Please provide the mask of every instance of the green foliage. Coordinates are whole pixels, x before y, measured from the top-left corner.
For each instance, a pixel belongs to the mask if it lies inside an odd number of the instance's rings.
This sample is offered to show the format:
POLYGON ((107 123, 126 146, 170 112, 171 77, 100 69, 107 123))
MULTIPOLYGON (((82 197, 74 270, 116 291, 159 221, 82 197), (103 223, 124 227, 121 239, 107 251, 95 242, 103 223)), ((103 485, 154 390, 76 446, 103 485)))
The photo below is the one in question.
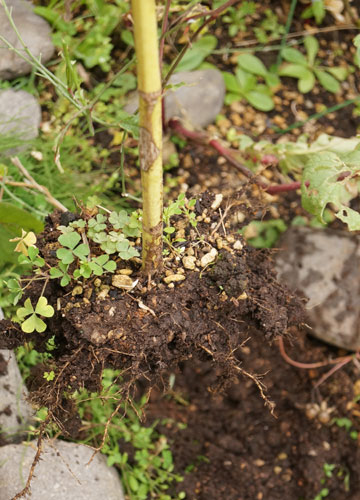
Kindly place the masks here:
POLYGON ((85 260, 90 252, 89 246, 83 243, 79 244, 81 237, 77 232, 74 231, 60 235, 58 239, 59 243, 65 247, 58 249, 56 253, 57 257, 64 265, 68 265, 74 262, 75 258, 79 258, 81 260, 85 260))
MULTIPOLYGON (((146 398, 142 398, 140 404, 131 403, 134 410, 125 403, 118 413, 114 416, 108 429, 108 438, 101 452, 108 456, 108 466, 116 465, 120 470, 124 488, 127 495, 134 500, 145 500, 152 498, 159 500, 176 500, 165 492, 172 483, 182 481, 182 477, 175 473, 172 454, 165 437, 158 434, 156 430, 156 422, 150 427, 142 426, 139 420, 146 398), (132 456, 122 450, 121 440, 128 444, 134 450, 132 456)), ((97 443, 103 434, 107 420, 118 405, 121 397, 121 388, 118 383, 119 373, 106 369, 103 375, 103 392, 100 396, 88 395, 84 390, 79 396, 79 411, 84 423, 84 430, 88 435, 85 444, 97 443), (83 418, 91 416, 87 432, 87 421, 83 418)), ((181 493, 176 498, 180 500, 186 497, 181 493)))
POLYGON ((44 332, 46 329, 46 323, 38 316, 51 317, 54 315, 54 310, 52 306, 48 304, 47 300, 44 296, 40 296, 34 309, 32 304, 30 298, 26 299, 23 307, 17 309, 17 316, 21 323, 21 329, 26 333, 32 333, 34 330, 40 333, 44 332), (24 318, 29 317, 26 319, 24 318))
POLYGON ((322 86, 329 92, 335 93, 340 90, 340 85, 339 81, 345 80, 349 73, 348 69, 342 66, 332 67, 327 67, 321 66, 320 62, 316 59, 319 49, 318 40, 314 37, 309 35, 304 38, 304 43, 306 51, 306 56, 297 49, 290 47, 286 47, 282 50, 281 55, 289 64, 283 64, 279 71, 279 75, 298 79, 298 88, 300 92, 305 93, 310 92, 313 88, 317 79, 322 86))
POLYGON ((268 71, 260 59, 250 53, 245 53, 238 56, 238 66, 234 75, 223 71, 227 94, 225 99, 226 105, 243 98, 249 102, 253 107, 262 111, 271 111, 274 107, 271 89, 275 87, 279 84, 279 79, 276 75, 268 71), (258 83, 258 77, 262 78, 266 84, 258 83))
MULTIPOLYGON (((238 5, 229 7, 225 12, 221 19, 223 23, 228 24, 228 32, 230 37, 233 37, 237 35, 238 31, 246 31, 246 17, 251 15, 256 12, 256 3, 252 1, 244 1, 238 5)), ((213 8, 216 8, 224 3, 224 0, 219 2, 215 2, 213 8)))
POLYGON ((64 264, 63 262, 59 262, 58 266, 50 269, 50 277, 53 279, 61 278, 60 285, 63 287, 67 286, 70 282, 71 281, 71 277, 68 273, 69 264, 64 264))
POLYGON ((191 71, 198 68, 205 59, 212 53, 215 48, 217 44, 217 38, 212 35, 205 35, 197 41, 193 43, 190 49, 188 49, 184 56, 181 60, 176 68, 176 72, 183 71, 191 71))
POLYGON ((282 233, 288 228, 282 219, 272 219, 272 220, 262 221, 252 221, 249 225, 245 227, 240 231, 244 236, 248 243, 252 246, 256 248, 270 248, 274 246, 282 233))
POLYGON ((85 261, 80 263, 80 268, 74 271, 74 278, 78 278, 81 276, 85 278, 89 278, 92 274, 96 276, 100 276, 107 272, 114 272, 116 269, 116 265, 115 261, 109 259, 108 255, 103 254, 97 257, 94 257, 88 262, 85 261))
POLYGON ((340 428, 344 428, 344 429, 355 442, 358 438, 358 432, 354 429, 353 428, 353 423, 349 418, 345 417, 340 417, 342 418, 337 418, 333 419, 331 423, 334 424, 334 423, 340 428))
POLYGON ((326 13, 325 9, 324 0, 314 0, 310 3, 312 4, 304 10, 301 16, 304 19, 308 19, 312 17, 314 17, 315 20, 317 24, 321 24, 324 18, 326 13))
POLYGON ((104 71, 110 71, 111 52, 113 47, 111 36, 117 26, 122 14, 126 12, 129 8, 129 2, 123 1, 117 3, 117 5, 111 4, 104 0, 84 0, 82 3, 87 11, 85 16, 77 17, 71 21, 65 21, 62 16, 64 7, 63 2, 51 2, 49 6, 38 6, 34 9, 37 14, 45 18, 54 27, 53 41, 58 48, 63 48, 65 44, 71 50, 70 57, 75 57, 83 62, 84 66, 90 69, 98 65, 104 71))
POLYGON ((332 204, 335 214, 335 216, 347 224, 350 231, 356 230, 360 228, 360 214, 346 205, 352 199, 351 186, 358 191, 358 185, 357 176, 359 167, 360 149, 342 156, 334 153, 322 152, 309 159, 304 169, 302 180, 302 203, 304 208, 310 213, 315 214, 322 223, 323 219, 323 213, 328 204, 332 204), (343 175, 348 175, 343 179, 341 179, 343 175))
POLYGON ((259 26, 254 28, 254 32, 257 39, 260 43, 264 44, 268 43, 273 39, 281 38, 280 37, 285 34, 285 26, 279 23, 278 16, 270 9, 266 9, 264 13, 266 18, 261 21, 259 26))
POLYGON ((164 241, 168 246, 172 247, 174 243, 182 241, 186 241, 181 238, 172 239, 171 235, 175 233, 176 229, 175 227, 171 225, 171 217, 178 215, 184 215, 187 219, 189 223, 192 227, 196 228, 197 224, 195 212, 193 210, 197 201, 194 199, 187 201, 184 193, 181 193, 175 201, 168 206, 164 208, 163 212, 164 232, 164 241))

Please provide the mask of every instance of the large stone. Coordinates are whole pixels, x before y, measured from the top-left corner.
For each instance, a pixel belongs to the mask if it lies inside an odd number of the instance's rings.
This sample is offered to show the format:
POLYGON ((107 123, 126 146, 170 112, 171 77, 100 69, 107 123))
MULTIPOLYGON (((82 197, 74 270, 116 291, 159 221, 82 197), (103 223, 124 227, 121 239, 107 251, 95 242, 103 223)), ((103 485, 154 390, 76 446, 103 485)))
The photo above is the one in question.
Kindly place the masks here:
MULTIPOLYGON (((12 351, 6 350, 0 350, 0 438, 13 441, 20 440, 23 436, 23 432, 27 427, 31 421, 34 412, 28 403, 26 402, 27 390, 23 383, 15 357, 12 351)), ((3 313, 0 307, 0 320, 4 319, 3 313)))
MULTIPOLYGON (((223 77, 220 71, 213 69, 206 69, 189 72, 180 72, 172 75, 169 81, 171 85, 185 83, 177 88, 166 91, 164 99, 165 118, 166 122, 173 118, 179 118, 184 124, 193 128, 204 127, 213 122, 222 108, 225 94, 225 86, 223 77)), ((129 113, 133 114, 138 109, 138 94, 135 92, 129 96, 128 101, 124 109, 129 113)))
MULTIPOLYGON (((51 40, 49 25, 44 19, 34 14, 32 10, 32 4, 26 0, 5 0, 6 4, 12 11, 12 18, 25 44, 30 51, 37 59, 40 57, 42 63, 46 63, 52 56, 54 52, 54 47, 51 40)), ((5 47, 3 41, 0 44, 0 79, 12 79, 18 76, 26 74, 31 71, 31 65, 13 51, 5 47)), ((14 47, 23 53, 23 47, 8 19, 6 15, 4 7, 0 5, 0 35, 4 38, 14 47)))
POLYGON ((20 441, 24 436, 24 432, 31 422, 34 412, 30 405, 26 402, 27 390, 23 383, 15 357, 13 352, 8 350, 0 350, 0 437, 4 438, 8 441, 20 441))
POLYGON ((10 147, 5 149, 1 148, 0 153, 4 155, 10 155, 15 153, 24 148, 24 143, 37 137, 39 127, 41 120, 41 110, 40 106, 34 97, 30 94, 22 90, 18 91, 11 89, 0 91, 0 134, 3 138, 10 147))
POLYGON ((276 263, 279 279, 293 290, 300 292, 309 299, 306 306, 308 318, 308 323, 312 329, 310 333, 328 343, 351 350, 360 349, 360 240, 358 236, 339 231, 298 227, 293 227, 285 233, 279 245, 281 249, 276 258, 276 263))
MULTIPOLYGON (((94 458, 91 463, 87 465, 94 451, 87 446, 58 440, 51 440, 46 443, 31 483, 31 495, 26 495, 23 499, 46 500, 124 500, 123 491, 119 477, 115 469, 107 466, 105 457, 99 453, 94 458)), ((27 444, 9 445, 0 447, 0 500, 9 500, 24 487, 32 461, 36 452, 36 440, 27 444)))
POLYGON ((207 69, 190 72, 180 72, 172 75, 169 82, 173 85, 183 83, 185 84, 173 90, 168 90, 165 94, 165 120, 168 121, 172 118, 180 118, 184 124, 188 124, 194 127, 204 127, 213 122, 222 108, 225 94, 225 84, 221 72, 215 69, 207 69))

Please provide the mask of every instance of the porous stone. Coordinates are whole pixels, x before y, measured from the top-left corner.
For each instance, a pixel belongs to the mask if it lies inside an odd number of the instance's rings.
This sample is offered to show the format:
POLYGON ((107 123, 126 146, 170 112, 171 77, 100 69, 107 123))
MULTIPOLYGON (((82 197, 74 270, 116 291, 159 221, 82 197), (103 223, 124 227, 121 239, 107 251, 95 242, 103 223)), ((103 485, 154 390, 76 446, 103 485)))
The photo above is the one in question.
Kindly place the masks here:
POLYGON ((200 262, 201 267, 205 267, 211 263, 214 262, 218 254, 218 251, 214 248, 213 247, 210 251, 202 256, 200 262))
MULTIPOLYGON (((179 118, 185 124, 193 128, 204 127, 212 123, 221 110, 223 105, 225 93, 225 84, 221 72, 215 69, 201 70, 177 73, 171 76, 168 84, 175 85, 182 83, 185 84, 176 88, 167 90, 164 97, 165 120, 168 121, 172 118, 179 118)), ((124 108, 128 113, 134 113, 138 107, 138 93, 132 93, 128 98, 128 102, 124 108)))
MULTIPOLYGON (((54 47, 51 40, 50 32, 50 28, 47 22, 39 16, 34 14, 32 4, 26 0, 5 0, 7 7, 12 10, 12 18, 26 46, 37 59, 40 57, 42 63, 46 63, 52 56, 54 52, 54 47)), ((31 65, 13 51, 5 47, 3 42, 1 42, 0 53, 0 79, 12 79, 18 76, 26 74, 31 71, 31 65)), ((0 4, 0 35, 14 47, 23 53, 23 47, 19 39, 11 25, 6 15, 4 7, 0 4)))
POLYGON ((185 124, 189 124, 194 127, 204 127, 213 122, 220 111, 223 105, 225 93, 225 84, 221 72, 215 69, 207 69, 189 72, 181 72, 174 74, 169 81, 173 85, 183 83, 185 84, 173 90, 168 90, 165 94, 165 120, 168 121, 172 118, 177 117, 181 119, 185 124))
POLYGON ((133 280, 127 275, 119 274, 112 276, 112 285, 118 288, 125 289, 132 289, 133 285, 133 280))
MULTIPOLYGON (((29 404, 26 402, 27 390, 23 383, 15 357, 13 352, 9 350, 0 350, 0 437, 7 440, 16 441, 23 438, 23 432, 31 422, 34 412, 29 404)), ((0 320, 5 318, 0 307, 0 320)))
POLYGON ((20 441, 24 436, 24 432, 31 422, 34 412, 29 404, 26 402, 27 390, 22 380, 14 353, 9 350, 0 350, 0 436, 4 438, 8 441, 20 441))
POLYGON ((17 147, 11 147, 5 151, 1 151, 1 154, 8 155, 14 154, 24 147, 26 142, 37 137, 41 119, 41 110, 40 106, 34 97, 30 94, 22 90, 18 91, 11 89, 0 91, 0 135, 7 139, 9 145, 17 147))
MULTIPOLYGON (((31 495, 25 495, 24 499, 49 500, 124 500, 123 491, 119 477, 115 469, 107 466, 105 457, 99 453, 94 458, 91 463, 87 465, 93 453, 92 449, 84 445, 57 440, 52 440, 45 443, 41 458, 35 470, 34 476, 31 482, 31 495)), ((8 445, 0 448, 0 500, 9 500, 24 487, 32 461, 36 452, 36 440, 26 444, 8 445)))
POLYGON ((358 236, 339 231, 324 229, 317 229, 302 227, 293 227, 286 232, 278 244, 281 249, 276 258, 276 264, 279 280, 295 292, 299 292, 309 299, 306 305, 308 319, 307 322, 311 328, 310 333, 320 339, 336 346, 351 350, 360 349, 360 240, 358 236))

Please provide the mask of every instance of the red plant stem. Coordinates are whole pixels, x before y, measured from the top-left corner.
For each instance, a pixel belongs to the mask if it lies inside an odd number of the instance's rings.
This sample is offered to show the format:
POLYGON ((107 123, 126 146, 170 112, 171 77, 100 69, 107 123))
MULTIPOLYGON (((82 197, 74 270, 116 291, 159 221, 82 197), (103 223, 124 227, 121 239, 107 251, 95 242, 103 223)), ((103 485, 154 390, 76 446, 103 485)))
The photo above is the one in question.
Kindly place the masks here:
POLYGON ((278 344, 280 353, 284 360, 289 364, 295 367, 303 369, 314 369, 319 368, 333 364, 337 365, 341 364, 341 366, 352 360, 354 355, 350 355, 333 359, 327 361, 311 363, 306 363, 298 362, 294 360, 288 356, 285 350, 283 339, 280 337, 278 340, 278 344))
MULTIPOLYGON (((202 132, 192 131, 185 128, 178 119, 170 119, 167 125, 176 132, 187 138, 203 144, 208 144, 244 175, 248 178, 253 180, 260 187, 269 194, 274 195, 279 193, 293 191, 301 188, 301 182, 297 181, 276 185, 269 186, 256 177, 254 173, 244 165, 239 162, 234 158, 231 150, 225 147, 216 139, 211 139, 206 133, 202 132)), ((351 175, 351 172, 342 172, 336 180, 340 181, 351 175)), ((307 180, 304 185, 308 187, 310 184, 307 180)))

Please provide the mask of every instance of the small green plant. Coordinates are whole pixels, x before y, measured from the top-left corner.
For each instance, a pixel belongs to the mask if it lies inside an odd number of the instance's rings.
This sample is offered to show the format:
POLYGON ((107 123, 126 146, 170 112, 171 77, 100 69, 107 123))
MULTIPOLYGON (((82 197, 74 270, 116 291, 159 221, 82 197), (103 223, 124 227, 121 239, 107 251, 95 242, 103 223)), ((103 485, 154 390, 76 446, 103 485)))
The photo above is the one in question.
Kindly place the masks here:
POLYGON ((285 26, 279 23, 278 16, 270 9, 266 9, 264 13, 266 18, 261 21, 260 26, 254 28, 254 32, 257 39, 260 43, 265 44, 273 39, 277 39, 281 37, 285 34, 285 26))
POLYGON ((344 428, 350 437, 351 439, 356 440, 358 439, 358 432, 354 429, 353 428, 353 424, 351 420, 349 418, 345 417, 340 417, 342 418, 337 418, 333 419, 332 423, 334 423, 340 428, 344 428))
POLYGON ((304 44, 306 51, 306 55, 292 47, 286 47, 282 50, 281 55, 289 64, 284 63, 279 70, 279 75, 298 79, 298 88, 300 92, 305 93, 310 92, 314 87, 316 80, 329 92, 335 93, 340 90, 340 82, 346 79, 349 72, 347 68, 342 66, 338 66, 328 67, 322 66, 317 57, 319 49, 319 43, 315 37, 310 35, 305 37, 304 44))
MULTIPOLYGON (((185 498, 185 493, 180 493, 174 498, 165 492, 173 482, 181 482, 183 478, 174 472, 174 465, 171 451, 165 436, 159 435, 156 429, 157 421, 150 427, 141 426, 140 418, 146 400, 145 396, 138 404, 132 401, 131 408, 125 403, 118 413, 111 419, 111 424, 108 428, 108 438, 101 451, 106 455, 109 467, 114 465, 120 470, 125 491, 129 498, 139 500, 145 500, 152 498, 159 500, 180 500, 185 498), (129 443, 134 451, 131 455, 122 450, 121 441, 129 443)), ((103 391, 100 396, 90 395, 83 391, 78 395, 80 415, 84 423, 84 432, 88 433, 86 444, 96 443, 103 435, 106 422, 119 404, 119 396, 121 389, 119 385, 119 372, 105 368, 103 375, 103 391)))
POLYGON ((218 42, 216 37, 212 35, 205 35, 200 39, 192 44, 191 48, 187 50, 184 56, 179 63, 176 68, 176 72, 183 71, 191 71, 197 69, 203 62, 214 50, 218 42))
POLYGON ((314 498, 313 500, 321 500, 329 496, 330 490, 326 486, 327 480, 332 478, 335 476, 339 479, 341 479, 344 485, 345 492, 350 491, 350 474, 347 468, 340 465, 324 463, 323 467, 324 477, 319 481, 323 487, 320 491, 314 498))
POLYGON ((324 0, 315 0, 311 1, 311 5, 304 10, 301 16, 304 19, 308 19, 312 17, 314 17, 315 20, 317 24, 321 24, 326 14, 324 0))
POLYGON ((273 220, 261 221, 253 221, 247 226, 240 231, 244 236, 244 237, 250 245, 256 248, 269 248, 273 247, 279 238, 282 233, 287 229, 285 222, 281 219, 271 219, 273 220))
POLYGON ((274 74, 269 72, 261 60, 252 54, 245 53, 238 56, 238 66, 234 75, 226 72, 223 72, 227 93, 225 100, 226 104, 229 104, 240 99, 246 99, 253 107, 262 111, 269 111, 274 108, 274 104, 272 96, 272 89, 276 87, 279 83, 279 78, 274 74), (258 77, 262 78, 265 83, 258 83, 258 77))
POLYGON ((46 329, 46 323, 38 316, 42 316, 48 318, 54 316, 54 310, 52 306, 48 304, 47 300, 44 296, 40 296, 34 310, 34 308, 29 297, 25 300, 24 307, 19 308, 17 311, 17 316, 21 323, 22 330, 26 333, 32 333, 34 330, 40 333, 44 332, 46 329))
MULTIPOLYGON (((245 1, 240 4, 236 6, 232 6, 228 8, 226 12, 222 17, 222 22, 228 24, 228 33, 231 38, 237 35, 238 31, 246 31, 246 17, 250 16, 256 12, 257 7, 255 2, 251 1, 245 1)), ((225 2, 214 2, 215 6, 213 7, 215 8, 225 2)))
MULTIPOLYGON (((184 241, 186 240, 184 238, 180 238, 172 239, 171 236, 175 233, 176 229, 171 223, 171 217, 178 215, 185 215, 190 225, 195 228, 197 224, 195 212, 193 210, 197 201, 194 199, 187 201, 184 193, 181 193, 176 200, 163 210, 164 234, 164 241, 169 247, 173 248, 174 243, 184 241)), ((165 250, 166 254, 168 252, 165 250)))

